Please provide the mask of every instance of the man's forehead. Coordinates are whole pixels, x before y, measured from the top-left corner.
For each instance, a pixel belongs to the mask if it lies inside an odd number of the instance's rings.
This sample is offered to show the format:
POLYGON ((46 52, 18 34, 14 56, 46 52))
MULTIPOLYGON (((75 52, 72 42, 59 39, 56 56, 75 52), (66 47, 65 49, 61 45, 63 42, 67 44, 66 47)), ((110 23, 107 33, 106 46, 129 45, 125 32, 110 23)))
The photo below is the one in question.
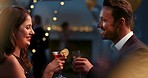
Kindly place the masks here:
POLYGON ((110 7, 105 6, 101 9, 100 16, 101 17, 102 17, 104 13, 105 15, 108 14, 112 14, 112 8, 110 7))

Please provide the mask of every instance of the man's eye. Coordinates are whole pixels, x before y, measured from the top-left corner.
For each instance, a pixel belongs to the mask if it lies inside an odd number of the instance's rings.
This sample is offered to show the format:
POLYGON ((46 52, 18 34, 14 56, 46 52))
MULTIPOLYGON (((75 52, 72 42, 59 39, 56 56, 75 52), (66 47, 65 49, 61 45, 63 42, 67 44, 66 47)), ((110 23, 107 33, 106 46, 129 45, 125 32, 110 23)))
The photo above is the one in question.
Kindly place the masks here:
POLYGON ((105 19, 101 20, 104 22, 107 22, 107 20, 105 19))

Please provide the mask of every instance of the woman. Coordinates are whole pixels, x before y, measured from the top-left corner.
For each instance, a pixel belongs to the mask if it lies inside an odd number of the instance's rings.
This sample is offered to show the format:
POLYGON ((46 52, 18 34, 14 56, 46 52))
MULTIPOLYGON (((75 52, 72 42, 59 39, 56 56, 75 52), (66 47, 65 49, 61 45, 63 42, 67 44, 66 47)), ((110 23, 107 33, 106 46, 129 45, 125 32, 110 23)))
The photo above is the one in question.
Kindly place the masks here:
MULTIPOLYGON (((8 7, 4 9, 0 12, 0 28, 3 28, 3 31, 1 35, 0 34, 0 38, 2 38, 0 42, 0 50, 0 78, 33 78, 33 77, 30 73, 32 66, 28 57, 27 47, 30 45, 30 41, 33 34, 35 34, 35 33, 32 28, 32 20, 30 14, 24 9, 20 7, 8 7)), ((43 74, 43 78, 52 78, 53 73, 59 71, 63 68, 63 63, 65 63, 65 61, 59 59, 55 59, 50 63, 49 63, 45 69, 44 73, 43 74)))

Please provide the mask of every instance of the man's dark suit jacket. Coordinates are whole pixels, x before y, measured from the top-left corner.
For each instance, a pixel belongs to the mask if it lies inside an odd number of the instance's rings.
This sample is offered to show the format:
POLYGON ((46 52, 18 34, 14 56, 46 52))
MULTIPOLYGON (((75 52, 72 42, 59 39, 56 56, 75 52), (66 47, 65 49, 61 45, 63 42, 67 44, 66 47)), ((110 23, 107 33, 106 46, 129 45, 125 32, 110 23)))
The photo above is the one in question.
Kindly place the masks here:
POLYGON ((95 66, 91 69, 90 70, 87 75, 87 78, 147 78, 148 76, 148 51, 147 46, 138 39, 137 38, 135 35, 131 36, 129 40, 125 43, 119 52, 120 53, 118 58, 114 64, 113 65, 111 61, 111 67, 108 69, 104 71, 105 70, 101 70, 101 67, 97 66, 95 66))

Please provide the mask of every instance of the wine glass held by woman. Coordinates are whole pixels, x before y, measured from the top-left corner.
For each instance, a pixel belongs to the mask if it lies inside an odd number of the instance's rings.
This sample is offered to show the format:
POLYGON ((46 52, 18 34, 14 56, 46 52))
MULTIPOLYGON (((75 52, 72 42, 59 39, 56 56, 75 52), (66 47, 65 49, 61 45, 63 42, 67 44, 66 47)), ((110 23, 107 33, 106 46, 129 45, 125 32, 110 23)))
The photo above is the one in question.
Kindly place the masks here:
MULTIPOLYGON (((60 51, 54 51, 52 52, 54 56, 55 59, 58 59, 65 60, 69 54, 69 50, 65 48, 64 50, 63 48, 63 50, 59 52, 60 51)), ((62 75, 62 70, 58 73, 60 74, 55 78, 67 78, 62 75)), ((61 69, 63 69, 63 65, 64 64, 61 65, 62 67, 61 69)))
MULTIPOLYGON (((28 57, 28 53, 27 49, 30 44, 30 42, 32 35, 36 34, 35 33, 32 28, 32 19, 28 11, 21 7, 16 7, 18 6, 13 7, 7 6, 9 7, 6 7, 2 10, 0 12, 0 28, 3 28, 3 32, 0 37, 2 41, 0 41, 0 78, 33 78, 33 76, 30 72, 30 71, 32 68, 31 62, 30 61, 28 57)), ((56 72, 60 71, 63 67, 63 63, 66 61, 58 59, 54 59, 53 61, 49 63, 45 69, 44 73, 42 78, 52 78, 52 77, 55 71, 56 72)))
POLYGON ((52 78, 52 76, 55 72, 60 72, 63 69, 63 65, 65 62, 63 59, 65 59, 65 57, 59 57, 59 58, 56 58, 51 62, 47 66, 44 72, 43 78, 50 78, 51 77, 52 78), (49 77, 49 76, 51 76, 49 77))

